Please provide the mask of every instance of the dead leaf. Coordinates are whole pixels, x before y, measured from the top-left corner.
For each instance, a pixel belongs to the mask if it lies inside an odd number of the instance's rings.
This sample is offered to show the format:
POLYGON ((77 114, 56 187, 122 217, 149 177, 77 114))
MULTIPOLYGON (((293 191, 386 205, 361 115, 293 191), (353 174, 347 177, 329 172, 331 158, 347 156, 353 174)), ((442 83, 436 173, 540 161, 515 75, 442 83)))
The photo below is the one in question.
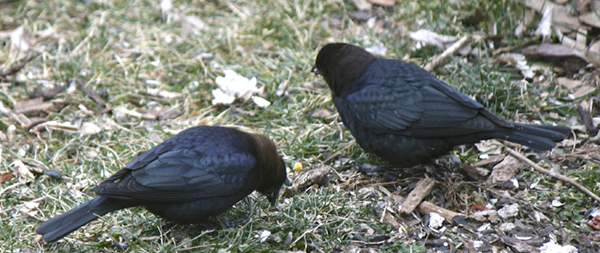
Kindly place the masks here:
POLYGON ((310 117, 315 117, 327 119, 333 116, 333 112, 325 108, 318 108, 310 114, 310 117))
POLYGON ((463 19, 462 20, 463 24, 466 24, 464 25, 474 27, 476 26, 480 23, 484 21, 489 20, 489 15, 480 9, 476 9, 474 13, 470 15, 463 19))
POLYGON ((314 185, 323 185, 326 181, 330 171, 331 171, 331 167, 327 165, 320 164, 320 165, 311 166, 303 169, 293 175, 292 184, 290 189, 292 193, 305 190, 305 189, 314 185))
POLYGON ((25 164, 20 160, 16 160, 11 164, 13 171, 14 175, 21 180, 23 180, 27 182, 33 181, 34 180, 34 176, 33 174, 25 164))
POLYGON ((515 67, 519 69, 524 77, 530 79, 534 77, 534 73, 531 67, 529 66, 525 56, 521 54, 513 53, 506 53, 498 55, 494 57, 494 59, 499 62, 507 64, 515 67))
POLYGON ((90 122, 84 122, 79 129, 79 133, 82 135, 90 135, 97 134, 101 132, 102 132, 102 128, 101 128, 95 124, 90 122))
POLYGON ((13 178, 13 172, 9 171, 3 171, 1 172, 0 173, 0 183, 5 182, 3 181, 7 181, 13 178))
POLYGON ((19 209, 20 212, 32 217, 36 216, 38 211, 38 207, 40 204, 39 202, 35 201, 28 201, 30 202, 25 202, 19 209))
POLYGON ((24 26, 19 26, 19 27, 10 32, 11 47, 15 49, 17 49, 22 52, 28 52, 31 47, 34 44, 33 41, 27 32, 25 31, 24 26))
POLYGON ((560 77, 556 79, 558 84, 563 86, 568 89, 572 89, 571 90, 580 86, 584 83, 583 82, 579 80, 574 80, 564 77, 560 77))
POLYGON ((203 21, 199 18, 195 16, 180 15, 179 18, 180 19, 182 35, 186 36, 191 34, 196 35, 200 35, 202 30, 204 29, 206 25, 204 21, 203 21))
POLYGON ((498 147, 504 145, 498 141, 494 139, 489 139, 491 140, 485 140, 475 144, 475 145, 479 152, 485 153, 489 155, 497 155, 501 153, 501 151, 498 147))

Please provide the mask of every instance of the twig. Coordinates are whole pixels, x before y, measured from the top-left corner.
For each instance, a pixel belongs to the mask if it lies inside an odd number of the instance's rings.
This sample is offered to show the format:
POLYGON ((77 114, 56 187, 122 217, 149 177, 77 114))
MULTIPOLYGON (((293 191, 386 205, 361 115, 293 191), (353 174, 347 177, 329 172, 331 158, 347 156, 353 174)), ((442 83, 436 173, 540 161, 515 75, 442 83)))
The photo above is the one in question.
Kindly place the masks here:
POLYGON ((82 82, 80 81, 76 81, 77 85, 77 86, 80 90, 84 91, 85 94, 91 98, 99 105, 102 107, 107 107, 107 105, 105 101, 93 90, 89 88, 86 88, 82 82))
POLYGON ((538 171, 546 174, 568 183, 576 187, 581 191, 587 195, 593 198, 595 201, 600 203, 600 198, 592 192, 576 181, 570 178, 543 168, 521 154, 509 148, 505 148, 508 150, 509 154, 522 161, 526 163, 538 171))
POLYGON ((21 70, 24 66, 34 58, 33 56, 30 56, 21 61, 20 63, 7 69, 6 68, 1 70, 0 73, 0 78, 3 78, 7 76, 12 75, 16 73, 21 70))
POLYGON ((435 184, 435 180, 431 178, 425 178, 420 180, 406 198, 403 203, 400 207, 400 214, 408 214, 413 212, 414 210, 423 200, 429 193, 435 184))
POLYGON ((347 149, 355 143, 355 140, 352 140, 343 148, 334 153, 324 160, 323 163, 325 163, 331 160, 341 154, 341 153, 347 149))
POLYGON ((471 41, 471 36, 469 35, 465 35, 459 40, 450 47, 447 49, 440 55, 436 57, 429 63, 424 67, 424 69, 430 72, 434 69, 440 66, 445 64, 448 60, 450 56, 454 54, 471 41))
POLYGON ((521 47, 525 46, 541 39, 543 37, 540 35, 538 35, 524 42, 514 46, 505 48, 501 48, 493 52, 493 55, 497 55, 502 53, 509 52, 521 47))

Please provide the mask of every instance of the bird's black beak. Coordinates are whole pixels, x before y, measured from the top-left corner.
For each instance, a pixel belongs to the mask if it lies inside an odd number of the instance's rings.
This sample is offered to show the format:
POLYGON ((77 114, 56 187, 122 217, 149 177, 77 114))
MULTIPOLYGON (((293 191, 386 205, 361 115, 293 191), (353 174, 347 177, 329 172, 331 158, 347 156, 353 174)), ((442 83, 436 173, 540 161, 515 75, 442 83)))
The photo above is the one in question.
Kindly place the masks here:
POLYGON ((286 179, 284 183, 286 186, 291 186, 291 182, 289 178, 286 177, 286 179))
POLYGON ((312 66, 311 72, 312 72, 316 75, 321 75, 321 73, 315 64, 314 66, 313 64, 313 68, 312 66))

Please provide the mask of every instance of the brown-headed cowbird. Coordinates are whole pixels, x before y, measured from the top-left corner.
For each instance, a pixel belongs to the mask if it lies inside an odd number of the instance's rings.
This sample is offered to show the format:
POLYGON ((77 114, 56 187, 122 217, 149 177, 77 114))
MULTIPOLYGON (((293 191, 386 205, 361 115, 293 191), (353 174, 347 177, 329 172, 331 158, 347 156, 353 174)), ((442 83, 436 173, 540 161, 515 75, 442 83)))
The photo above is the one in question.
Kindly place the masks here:
POLYGON ((43 235, 43 240, 52 242, 60 239, 76 229, 105 214, 117 210, 137 206, 143 206, 151 212, 168 220, 180 223, 200 223, 211 217, 221 214, 255 190, 267 196, 268 200, 274 205, 281 187, 286 180, 285 164, 277 152, 275 144, 265 135, 245 132, 230 128, 205 126, 197 126, 183 131, 135 158, 123 168, 93 189, 97 197, 73 209, 47 221, 37 228, 36 232, 43 235))
POLYGON ((412 166, 426 162, 433 158, 446 154, 456 145, 476 143, 482 140, 495 138, 506 140, 528 146, 536 150, 548 150, 553 148, 557 141, 563 140, 570 131, 569 127, 560 126, 530 125, 507 122, 494 115, 480 104, 469 97, 455 90, 420 67, 397 60, 376 58, 361 47, 342 43, 332 43, 324 46, 317 55, 314 71, 323 76, 332 92, 333 101, 343 122, 363 149, 374 154, 391 163, 402 166, 412 166))

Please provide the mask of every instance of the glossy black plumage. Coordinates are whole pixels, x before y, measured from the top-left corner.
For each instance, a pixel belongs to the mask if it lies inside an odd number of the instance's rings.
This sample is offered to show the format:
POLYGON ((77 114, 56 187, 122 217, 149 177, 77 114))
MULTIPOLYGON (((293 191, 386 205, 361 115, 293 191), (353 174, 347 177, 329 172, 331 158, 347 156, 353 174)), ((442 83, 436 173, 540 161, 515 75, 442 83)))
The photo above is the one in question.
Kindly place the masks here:
POLYGON ((570 132, 570 128, 562 126, 529 125, 507 122, 494 115, 477 102, 455 90, 420 67, 397 60, 376 58, 361 47, 342 43, 334 43, 323 46, 316 59, 315 71, 323 76, 332 92, 333 101, 343 121, 362 148, 392 163, 403 166, 413 166, 447 153, 456 145, 475 143, 485 139, 498 138, 525 145, 537 150, 550 150, 570 132))
POLYGON ((97 197, 69 211, 47 221, 37 228, 36 232, 43 235, 43 240, 51 242, 60 239, 81 226, 109 212, 135 206, 143 206, 151 212, 168 220, 180 223, 196 223, 205 221, 209 217, 219 215, 255 190, 267 196, 270 202, 274 205, 280 189, 286 178, 285 164, 278 154, 274 143, 266 136, 223 127, 198 126, 183 131, 135 158, 122 169, 93 189, 97 197))

